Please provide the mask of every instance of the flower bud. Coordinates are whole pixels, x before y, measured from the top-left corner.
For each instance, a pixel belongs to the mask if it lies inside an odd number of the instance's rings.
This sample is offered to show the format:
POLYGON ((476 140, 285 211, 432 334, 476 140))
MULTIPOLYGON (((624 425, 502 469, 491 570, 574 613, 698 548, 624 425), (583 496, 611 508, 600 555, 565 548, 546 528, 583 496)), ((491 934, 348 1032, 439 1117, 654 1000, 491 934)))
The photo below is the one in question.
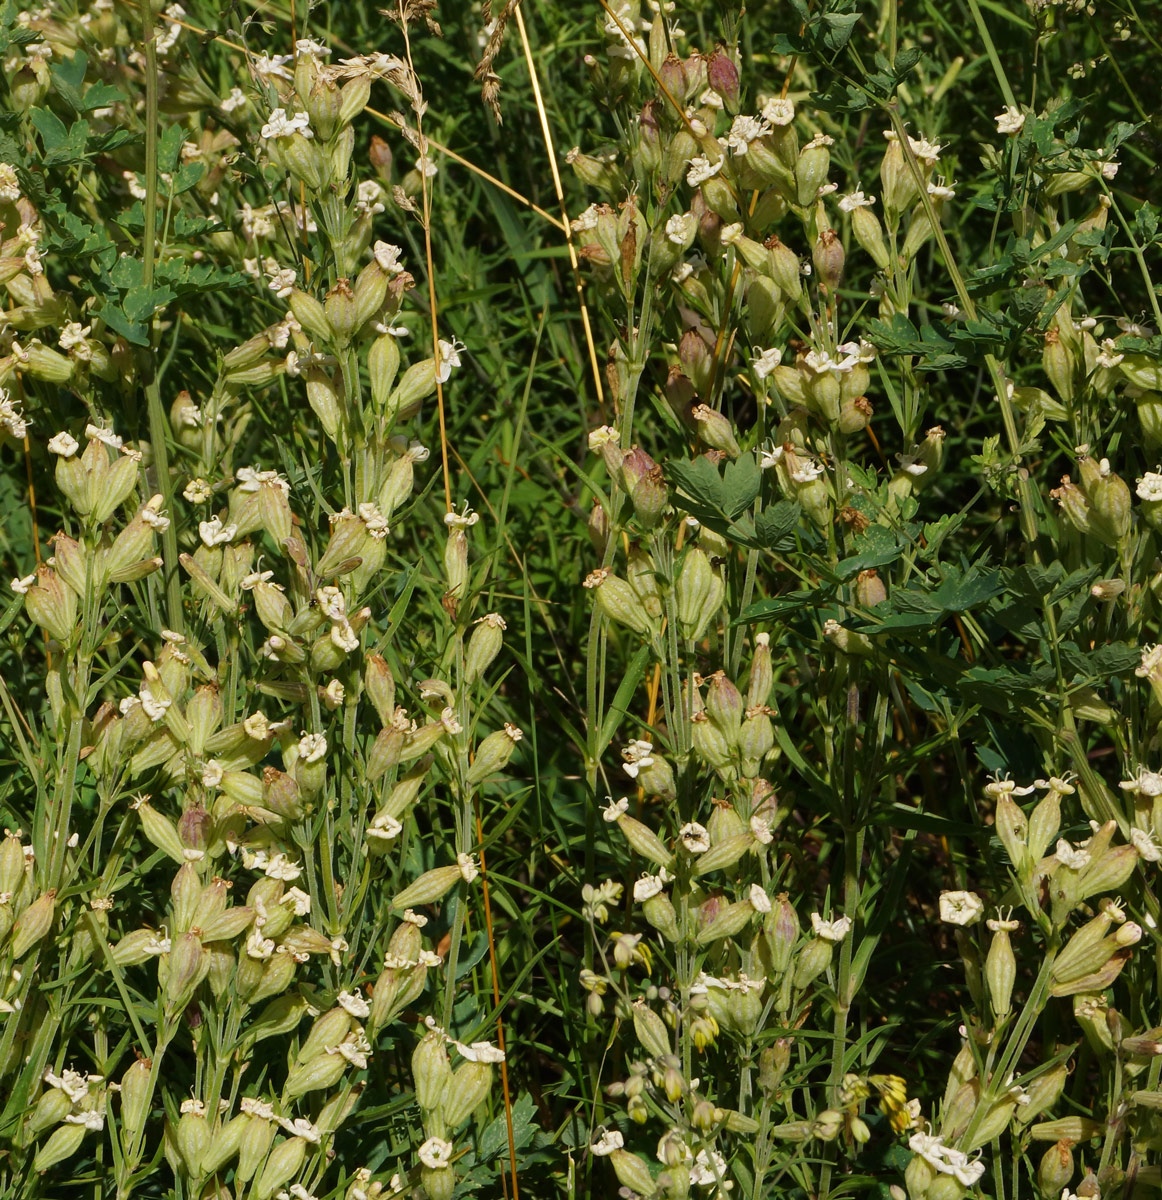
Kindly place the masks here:
POLYGON ((705 551, 696 546, 687 551, 675 588, 679 623, 683 637, 694 642, 701 638, 712 618, 716 616, 725 598, 725 584, 719 572, 714 569, 705 551))
POLYGON ((11 929, 10 952, 14 960, 19 960, 43 939, 50 931, 53 925, 55 914, 57 889, 50 889, 42 894, 19 915, 11 929))
POLYGON ((630 845, 638 854, 652 862, 667 869, 672 866, 673 856, 653 831, 639 821, 622 813, 617 819, 618 827, 630 845))
POLYGON ((253 1187, 256 1200, 269 1200, 290 1180, 300 1171, 306 1156, 307 1142, 303 1137, 293 1137, 284 1140, 270 1152, 265 1164, 253 1187))
POLYGON ((524 736, 518 728, 510 724, 506 724, 503 729, 494 732, 486 737, 477 747, 476 754, 467 776, 469 784, 477 784, 494 775, 503 772, 512 756, 516 745, 524 736))
POLYGON ((1072 1151, 1072 1141, 1062 1138, 1046 1151, 1040 1162, 1037 1173, 1037 1187, 1044 1200, 1057 1200, 1067 1190, 1075 1171, 1074 1157, 1072 1151))
POLYGON ((675 943, 679 940, 680 934, 676 911, 670 899, 663 891, 642 902, 642 912, 651 926, 670 942, 675 943))
POLYGON ((843 276, 845 257, 843 246, 837 234, 831 229, 825 229, 820 234, 813 248, 812 255, 816 276, 829 293, 833 295, 837 291, 843 276))
POLYGON ((611 1164, 620 1182, 635 1194, 645 1196, 651 1195, 656 1191, 654 1180, 646 1163, 642 1158, 619 1147, 609 1156, 611 1164))
POLYGON ((628 582, 616 576, 607 568, 600 568, 588 575, 583 584, 587 588, 593 590, 597 608, 610 620, 622 624, 644 636, 650 636, 654 632, 653 624, 638 595, 628 582))
POLYGON ((741 449, 735 437, 732 425, 728 418, 704 404, 697 404, 690 412, 696 427, 698 435, 705 444, 712 449, 721 451, 731 458, 737 458, 741 453, 741 449))
POLYGON ((422 1038, 413 1053, 411 1062, 416 1101, 425 1117, 439 1108, 452 1078, 452 1070, 442 1035, 432 1030, 422 1038))

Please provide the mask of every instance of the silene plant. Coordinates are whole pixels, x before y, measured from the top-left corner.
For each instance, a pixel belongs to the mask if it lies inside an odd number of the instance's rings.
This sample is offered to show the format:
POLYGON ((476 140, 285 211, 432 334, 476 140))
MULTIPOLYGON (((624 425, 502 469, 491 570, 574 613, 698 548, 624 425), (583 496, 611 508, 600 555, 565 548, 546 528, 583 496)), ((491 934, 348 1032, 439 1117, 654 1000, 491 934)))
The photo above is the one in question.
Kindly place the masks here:
POLYGON ((615 140, 568 155, 594 202, 571 222, 594 308, 609 329, 604 406, 590 434, 592 605, 586 758, 594 837, 618 868, 582 892, 592 940, 582 976, 594 1044, 607 1047, 589 1149, 593 1180, 615 1176, 625 1196, 829 1196, 859 1192, 878 1176, 896 1198, 1132 1196, 1158 1184, 1159 1038, 1156 932, 1162 777, 1153 772, 1162 658, 1147 638, 1157 618, 1157 517, 1162 481, 1132 449, 1157 450, 1155 329, 1101 315, 1102 281, 1116 221, 1132 268, 1148 266, 1111 189, 1123 127, 1093 151, 1060 126, 1072 114, 1005 106, 969 193, 1012 188, 1010 241, 990 262, 968 261, 946 231, 963 199, 964 147, 934 135, 934 95, 889 98, 900 59, 847 89, 867 133, 845 146, 833 94, 811 96, 805 65, 834 59, 836 32, 806 8, 788 73, 743 75, 739 37, 699 54, 668 5, 606 7, 590 75, 619 129, 615 140), (929 923, 962 964, 965 1007, 934 1085, 912 1075, 908 1034, 876 991, 895 947, 929 923), (967 465, 972 487, 952 485, 940 415, 956 370, 970 370, 995 427, 967 465), (983 777, 964 744, 978 712, 1019 725, 1045 778, 983 777), (927 829, 942 833, 947 888, 927 899, 912 895, 908 875, 927 829), (980 538, 975 559, 951 550, 950 535, 985 507, 1014 532, 1007 542, 980 538), (1094 769, 1101 748, 1123 764, 1112 779, 1094 769), (1021 288, 1018 302, 997 304, 993 279, 1021 288), (953 762, 959 780, 930 770, 937 752, 953 762), (959 821, 928 824, 951 798, 959 821))
MULTIPOLYGON (((490 829, 516 778, 544 785, 504 681, 531 607, 497 582, 499 510, 450 440, 447 404, 473 368, 435 293, 439 149, 417 58, 439 35, 430 0, 402 0, 365 23, 364 53, 297 6, 260 20, 157 0, 61 0, 26 9, 0 3, 0 444, 29 529, 0 623, 23 682, 0 681, 9 777, 0 788, 0 1191, 24 1200, 91 1185, 95 1195, 264 1200, 566 1196, 938 1200, 1134 1200, 1162 1186, 1162 1022, 1156 877, 1162 850, 1162 559, 1162 316, 1152 275, 1159 215, 1118 183, 1146 120, 1094 129, 1075 100, 1014 91, 978 0, 962 16, 985 52, 969 67, 909 44, 894 3, 862 21, 855 0, 791 1, 782 33, 762 13, 610 0, 582 13, 591 138, 552 162, 581 328, 563 322, 553 352, 589 367, 568 473, 585 503, 548 517, 588 561, 554 560, 575 610, 552 612, 558 679, 526 670, 531 711, 550 717, 576 676, 579 732, 566 745, 554 878, 504 878, 495 934, 488 856, 550 837, 517 803, 490 829), (943 116, 963 73, 991 78, 999 96, 971 137, 943 116), (512 897, 554 905, 567 934, 545 944, 512 897), (534 1010, 555 1024, 551 1046, 505 1032, 534 1010), (508 1071, 532 1091, 545 1061, 560 1079, 513 1107, 508 1071), (517 981, 500 994, 502 953, 517 981), (560 1004, 543 984, 567 973, 560 1004)), ((1067 73, 1082 82, 1112 58, 1092 5, 1033 1, 1020 11, 1039 64, 1070 36, 1104 44, 1067 73)), ((539 79, 519 4, 488 7, 479 76, 495 113, 504 50, 521 39, 531 84, 539 79)))

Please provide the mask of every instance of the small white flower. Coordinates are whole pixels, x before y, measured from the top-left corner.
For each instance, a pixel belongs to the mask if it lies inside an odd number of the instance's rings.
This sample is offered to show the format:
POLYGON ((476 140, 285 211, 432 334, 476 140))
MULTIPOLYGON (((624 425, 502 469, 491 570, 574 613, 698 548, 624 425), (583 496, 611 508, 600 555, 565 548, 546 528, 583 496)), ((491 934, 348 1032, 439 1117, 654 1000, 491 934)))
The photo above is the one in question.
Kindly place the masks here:
POLYGON ((633 896, 635 903, 641 903, 659 894, 663 889, 664 885, 661 876, 644 874, 634 883, 633 896))
POLYGON ((265 139, 274 140, 293 136, 297 131, 305 138, 313 138, 309 117, 306 112, 298 112, 289 117, 283 108, 277 108, 271 112, 268 122, 261 128, 261 136, 265 139))
POLYGON ((775 368, 781 364, 782 352, 780 348, 773 347, 760 351, 756 357, 751 360, 751 367, 757 379, 765 379, 771 375, 775 368))
POLYGON ((1111 369, 1119 365, 1124 359, 1124 354, 1118 353, 1115 340, 1111 338, 1105 338, 1101 344, 1101 351, 1096 358, 1096 364, 1102 368, 1111 369))
POLYGON ((722 169, 723 160, 712 163, 704 156, 698 156, 690 160, 686 178, 689 185, 698 186, 712 178, 722 169))
POLYGON ((327 749, 327 741, 325 735, 318 733, 313 734, 304 734, 298 744, 298 751, 301 762, 312 763, 319 761, 325 757, 327 749))
POLYGON ((845 916, 832 921, 824 921, 817 912, 811 914, 811 922, 814 933, 823 940, 833 943, 840 943, 852 928, 852 920, 845 916))
POLYGON ((121 450, 123 446, 123 440, 113 433, 111 429, 107 429, 91 424, 86 424, 85 435, 88 439, 99 441, 115 450, 121 450))
POLYGON ((1059 839, 1056 844, 1055 853, 1059 863, 1068 868, 1080 870, 1089 864, 1091 857, 1088 851, 1080 847, 1073 846, 1064 839, 1059 839))
POLYGON ((6 162, 0 162, 0 202, 7 203, 15 203, 21 197, 21 192, 18 179, 14 167, 6 162))
POLYGON ((1137 480, 1136 493, 1140 499, 1153 502, 1162 501, 1162 473, 1148 472, 1137 480))
POLYGON ((984 902, 976 893, 969 891, 943 891, 939 897, 940 919, 946 923, 959 926, 965 926, 977 923, 984 912, 984 902))
POLYGON ((623 815, 627 812, 629 804, 628 798, 623 797, 614 802, 610 797, 608 806, 603 809, 603 819, 609 823, 614 823, 623 815))
POLYGON ((224 775, 223 766, 216 760, 210 760, 204 764, 201 775, 202 784, 207 788, 213 789, 219 787, 224 775))
POLYGON ((201 504, 207 502, 213 495, 211 486, 207 481, 199 477, 195 477, 190 480, 182 491, 183 498, 188 502, 194 504, 201 504))
POLYGON ((783 127, 791 124, 795 114, 794 105, 791 100, 783 98, 772 98, 765 103, 761 110, 762 118, 771 125, 783 127))
POLYGON ((237 524, 224 525, 218 516, 214 516, 208 521, 199 522, 199 533, 204 545, 209 548, 231 542, 237 533, 237 524))
POLYGON ((1007 135, 1019 133, 1023 127, 1026 117, 1016 106, 1006 106, 1003 111, 994 118, 998 133, 1007 135))
POLYGON ((771 912, 772 906, 771 899, 761 885, 756 883, 751 886, 748 896, 749 902, 756 912, 763 914, 771 912))
POLYGON ((1130 841, 1144 861, 1155 862, 1162 860, 1162 848, 1155 842, 1152 832, 1133 827, 1130 831, 1130 841))
POLYGON ((35 585, 37 581, 37 577, 35 573, 24 577, 13 579, 10 584, 11 590, 16 593, 22 595, 27 595, 31 587, 35 585))
POLYGON ((505 1052, 486 1041, 478 1041, 468 1045, 458 1042, 454 1043, 459 1053, 468 1061, 480 1063, 497 1063, 505 1061, 505 1052))
POLYGON ((576 233, 588 232, 597 228, 601 210, 597 204, 592 204, 570 223, 572 231, 576 233))
POLYGON ((473 882, 479 874, 479 868, 477 863, 473 856, 462 853, 457 855, 457 865, 464 880, 469 883, 473 882))
POLYGON ((450 377, 453 368, 458 368, 461 364, 460 352, 466 348, 456 338, 450 342, 440 339, 438 343, 440 364, 437 374, 437 378, 441 384, 446 383, 450 377))
POLYGON ((838 205, 841 211, 850 213, 859 208, 873 206, 876 198, 867 196, 858 188, 853 192, 844 196, 839 200, 838 205))
POLYGON ((433 1171, 450 1166, 453 1150, 452 1143, 434 1136, 427 1139, 418 1150, 418 1155, 422 1164, 433 1171))
POLYGON ((64 1123, 83 1126, 87 1131, 102 1131, 106 1119, 102 1112, 91 1110, 67 1115, 64 1119, 64 1123))
POLYGON ((687 851, 691 854, 700 854, 710 849, 710 839, 708 829, 696 822, 689 822, 680 830, 679 837, 687 851))
POLYGON ((671 217, 666 221, 665 231, 667 239, 671 242, 678 245, 686 245, 693 234, 695 226, 695 219, 691 213, 683 213, 671 217))
POLYGON ((462 511, 458 513, 454 511, 446 513, 444 517, 444 522, 447 527, 464 529, 471 527, 478 523, 480 518, 478 513, 470 509, 465 501, 462 507, 462 511))
POLYGON ((773 834, 770 823, 765 817, 755 813, 750 819, 749 827, 756 840, 763 845, 769 845, 773 839, 773 834))
POLYGON ((398 260, 402 252, 399 246, 391 244, 378 240, 373 244, 373 255, 376 262, 381 269, 391 275, 400 275, 404 269, 398 260))
POLYGON ((590 1146, 590 1152, 596 1156, 609 1156, 616 1150, 622 1149, 624 1145, 624 1138, 618 1130, 604 1130, 598 1140, 590 1146))
POLYGON ((300 889, 293 886, 285 892, 280 900, 279 904, 293 904, 293 910, 296 916, 304 916, 309 914, 311 910, 311 897, 300 889))
POLYGON ((746 155, 751 143, 770 132, 770 125, 763 118, 739 114, 735 117, 726 139, 727 145, 735 155, 746 155))
POLYGON ((47 446, 50 453, 57 455, 66 459, 72 458, 79 451, 79 443, 69 433, 62 431, 50 439, 47 446))

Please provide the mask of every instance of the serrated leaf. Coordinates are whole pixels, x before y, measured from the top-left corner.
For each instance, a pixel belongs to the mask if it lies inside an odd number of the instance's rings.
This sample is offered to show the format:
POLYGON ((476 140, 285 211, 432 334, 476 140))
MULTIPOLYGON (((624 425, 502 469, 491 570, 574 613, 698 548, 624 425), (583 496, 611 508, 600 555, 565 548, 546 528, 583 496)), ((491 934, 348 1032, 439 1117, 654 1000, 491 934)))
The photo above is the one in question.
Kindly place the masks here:
POLYGON ((798 524, 802 510, 798 503, 784 500, 764 509, 758 513, 754 520, 755 537, 763 547, 773 550, 798 524))
POLYGON ((117 304, 106 303, 99 314, 109 327, 127 339, 130 343, 141 346, 149 346, 148 332, 145 326, 132 322, 117 304))

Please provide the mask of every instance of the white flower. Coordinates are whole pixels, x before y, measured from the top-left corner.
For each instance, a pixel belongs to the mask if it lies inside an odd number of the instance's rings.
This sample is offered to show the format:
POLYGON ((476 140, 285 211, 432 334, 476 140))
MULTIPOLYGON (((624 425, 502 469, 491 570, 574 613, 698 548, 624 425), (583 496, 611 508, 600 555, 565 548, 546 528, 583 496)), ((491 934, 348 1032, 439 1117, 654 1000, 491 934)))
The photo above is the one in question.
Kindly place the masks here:
POLYGON ((1151 862, 1158 862, 1162 857, 1162 850, 1155 841, 1151 832, 1134 827, 1130 831, 1130 841, 1144 861, 1151 862))
POLYGON ((1120 163, 1113 161, 1101 163, 1100 172, 1103 179, 1107 181, 1112 181, 1116 176, 1120 167, 1120 163))
POLYGON ((618 1130, 604 1130, 598 1140, 590 1146, 590 1152, 596 1156, 607 1156, 624 1147, 624 1138, 618 1130))
POLYGON ((284 1117, 277 1118, 280 1126, 293 1137, 300 1137, 312 1144, 319 1144, 321 1137, 320 1129, 305 1118, 297 1118, 290 1120, 284 1117))
POLYGON ((469 883, 473 882, 479 874, 479 868, 473 856, 462 853, 457 855, 457 864, 463 879, 469 883))
POLYGON ((751 360, 751 367, 757 379, 765 379, 771 375, 775 368, 780 365, 782 356, 781 348, 771 347, 760 352, 756 357, 751 360))
POLYGON ((679 837, 687 851, 692 854, 700 854, 710 849, 710 839, 708 830, 700 824, 695 822, 689 822, 680 830, 679 837))
POLYGON ((90 1110, 65 1116, 64 1123, 83 1126, 87 1131, 101 1131, 104 1126, 105 1118, 102 1112, 90 1110))
POLYGON ((222 99, 219 103, 219 108, 223 111, 228 113, 244 106, 247 102, 247 98, 240 88, 236 86, 231 89, 228 96, 222 99))
POLYGON ((719 232, 719 239, 722 246, 727 247, 735 245, 743 235, 743 226, 741 222, 735 222, 722 226, 719 232))
POLYGON ((634 883, 633 896, 635 903, 642 903, 660 893, 663 889, 664 885, 661 877, 657 875, 644 874, 634 883))
POLYGON ((727 145, 735 155, 744 155, 748 152, 750 143, 771 132, 769 124, 763 118, 739 114, 734 119, 726 139, 727 145))
POLYGON ((763 845, 769 845, 773 839, 773 834, 770 823, 766 818, 758 814, 753 814, 749 821, 749 827, 756 840, 763 845))
POLYGON ((327 741, 325 735, 317 733, 315 734, 303 734, 298 744, 298 751, 301 761, 308 763, 314 763, 324 758, 327 750, 327 741))
POLYGON ((267 272, 268 290, 272 291, 278 298, 286 298, 292 295, 296 281, 296 272, 294 268, 277 268, 267 272))
POLYGON ((283 108, 276 108, 270 115, 268 122, 261 128, 261 135, 264 139, 273 140, 292 136, 297 132, 301 133, 304 138, 313 138, 313 133, 310 128, 309 115, 305 112, 299 112, 289 117, 283 108))
POLYGON ((1006 106, 1003 111, 994 118, 998 133, 1005 134, 1016 134, 1020 132, 1027 118, 1016 106, 1006 106))
POLYGON ((62 431, 50 439, 47 446, 49 452, 67 459, 72 457, 79 451, 79 443, 69 433, 62 431))
POLYGON ((26 595, 32 586, 36 584, 37 578, 36 573, 23 577, 13 579, 10 584, 11 590, 16 593, 22 595, 26 595))
POLYGON ((666 222, 665 231, 667 239, 674 244, 685 245, 694 232, 695 220, 691 213, 682 213, 671 217, 666 222))
POLYGON ((183 490, 183 498, 188 502, 194 504, 201 504, 207 502, 213 495, 211 486, 207 481, 199 477, 193 477, 187 484, 183 490))
POLYGON ((302 873, 302 867, 290 861, 284 853, 276 853, 262 868, 267 877, 287 882, 294 882, 302 873))
POLYGON ((929 195, 936 199, 941 199, 945 200, 954 198, 956 194, 954 188, 950 185, 945 184, 943 177, 937 182, 929 182, 927 185, 927 191, 929 195))
POLYGON ((841 198, 838 203, 839 210, 850 213, 859 208, 873 206, 875 202, 875 197, 866 196, 858 187, 857 190, 841 198))
POLYGON ((362 520, 369 535, 376 540, 383 540, 391 530, 387 519, 375 503, 365 502, 358 506, 358 516, 362 520))
POLYGON ((199 533, 204 545, 210 548, 218 545, 230 543, 237 533, 237 524, 224 525, 218 516, 215 516, 208 521, 199 522, 199 533))
POLYGON ((798 467, 790 473, 790 477, 793 482, 804 484, 809 484, 826 473, 823 466, 809 459, 802 461, 798 467))
POLYGON ((279 904, 291 904, 296 916, 304 916, 309 914, 311 910, 311 897, 300 889, 293 886, 288 889, 280 900, 279 904))
POLYGON ((627 812, 629 804, 628 798, 623 797, 614 802, 610 797, 608 806, 603 809, 603 819, 607 822, 612 823, 617 821, 621 816, 627 812))
MULTIPOLYGON (((50 1071, 46 1071, 43 1077, 44 1082, 55 1088, 64 1092, 75 1105, 87 1097, 89 1092, 89 1079, 75 1070, 67 1069, 58 1077, 50 1071)), ((102 1077, 92 1076, 93 1081, 99 1082, 102 1077)))
POLYGON ((783 127, 790 125, 794 118, 794 105, 791 100, 783 98, 772 98, 765 103, 761 110, 762 118, 771 125, 783 127))
POLYGON ((712 164, 705 156, 698 156, 690 160, 688 172, 686 178, 689 185, 698 186, 715 176, 722 169, 723 159, 712 164))
POLYGON ((480 1063, 497 1063, 505 1061, 505 1052, 486 1041, 478 1041, 468 1045, 458 1042, 453 1043, 459 1053, 468 1061, 480 1063))
POLYGON ((450 377, 453 368, 459 367, 461 363, 460 351, 466 348, 456 338, 449 342, 442 339, 438 341, 440 366, 437 374, 437 378, 441 384, 446 383, 450 377))
POLYGON ((766 470, 777 465, 783 458, 785 454, 785 450, 783 446, 777 445, 768 449, 764 447, 760 449, 759 458, 759 463, 760 469, 766 470))
POLYGON ((67 322, 59 334, 58 343, 62 349, 69 351, 84 346, 85 340, 91 332, 91 326, 83 326, 78 322, 67 322))
POLYGON ((624 760, 623 769, 629 778, 637 778, 641 770, 652 765, 655 761, 652 755, 653 747, 649 741, 639 740, 632 740, 621 752, 624 760))
POLYGON ((572 231, 576 233, 589 232, 597 227, 601 211, 597 204, 592 204, 578 216, 570 222, 572 231))
POLYGON ((1059 839, 1056 844, 1055 853, 1058 860, 1063 866, 1076 870, 1082 870, 1090 861, 1091 857, 1088 851, 1080 847, 1073 846, 1064 839, 1059 839))
POLYGON ((841 942, 853 926, 850 918, 845 916, 832 921, 824 921, 817 912, 811 914, 811 922, 814 933, 823 940, 833 943, 841 942))
POLYGON ((14 203, 21 197, 21 191, 15 169, 9 164, 5 162, 0 162, 0 202, 9 203, 14 203))
POLYGON ((246 943, 246 952, 248 957, 260 961, 271 959, 275 949, 275 944, 272 939, 264 938, 260 930, 256 928, 250 934, 246 943))
POLYGON ((158 723, 164 719, 166 712, 173 702, 167 697, 155 697, 146 683, 140 688, 140 698, 143 709, 152 722, 158 723))
POLYGON ((1096 359, 1096 364, 1101 367, 1111 369, 1119 365, 1124 359, 1124 354, 1117 353, 1116 342, 1111 338, 1105 338, 1101 344, 1102 348, 1096 359))
POLYGON ((703 1149, 698 1152, 693 1166, 690 1170, 690 1181, 693 1185, 708 1187, 717 1185, 726 1180, 727 1172, 726 1160, 722 1154, 712 1149, 703 1149))
POLYGON ((418 1150, 418 1155, 422 1164, 432 1170, 449 1167, 453 1150, 452 1143, 434 1136, 427 1139, 418 1150))
POLYGON ((1137 481, 1136 494, 1140 499, 1148 501, 1162 501, 1162 474, 1154 472, 1148 472, 1137 481))
POLYGON ((202 785, 208 788, 216 788, 220 785, 224 775, 223 766, 216 760, 210 760, 204 764, 201 775, 202 785))
POLYGON ((295 57, 310 57, 316 60, 330 55, 332 52, 330 48, 309 38, 300 38, 295 43, 295 57))
POLYGON ((765 914, 771 912, 772 906, 770 897, 760 884, 755 883, 751 886, 748 896, 749 902, 756 912, 765 914))
POLYGON ((123 446, 123 440, 113 433, 111 429, 105 429, 92 424, 86 424, 85 435, 88 439, 99 441, 115 450, 121 450, 123 446))
POLYGON ((970 891, 943 891, 939 897, 940 920, 958 926, 965 926, 977 923, 984 911, 984 901, 975 893, 970 891))
POLYGON ((398 260, 402 251, 399 246, 391 244, 378 240, 373 244, 373 255, 376 262, 381 269, 391 275, 400 275, 404 269, 398 260))
POLYGON ((446 513, 444 517, 444 522, 447 527, 465 529, 473 526, 479 522, 479 514, 468 507, 467 502, 465 502, 460 513, 454 511, 446 513))

